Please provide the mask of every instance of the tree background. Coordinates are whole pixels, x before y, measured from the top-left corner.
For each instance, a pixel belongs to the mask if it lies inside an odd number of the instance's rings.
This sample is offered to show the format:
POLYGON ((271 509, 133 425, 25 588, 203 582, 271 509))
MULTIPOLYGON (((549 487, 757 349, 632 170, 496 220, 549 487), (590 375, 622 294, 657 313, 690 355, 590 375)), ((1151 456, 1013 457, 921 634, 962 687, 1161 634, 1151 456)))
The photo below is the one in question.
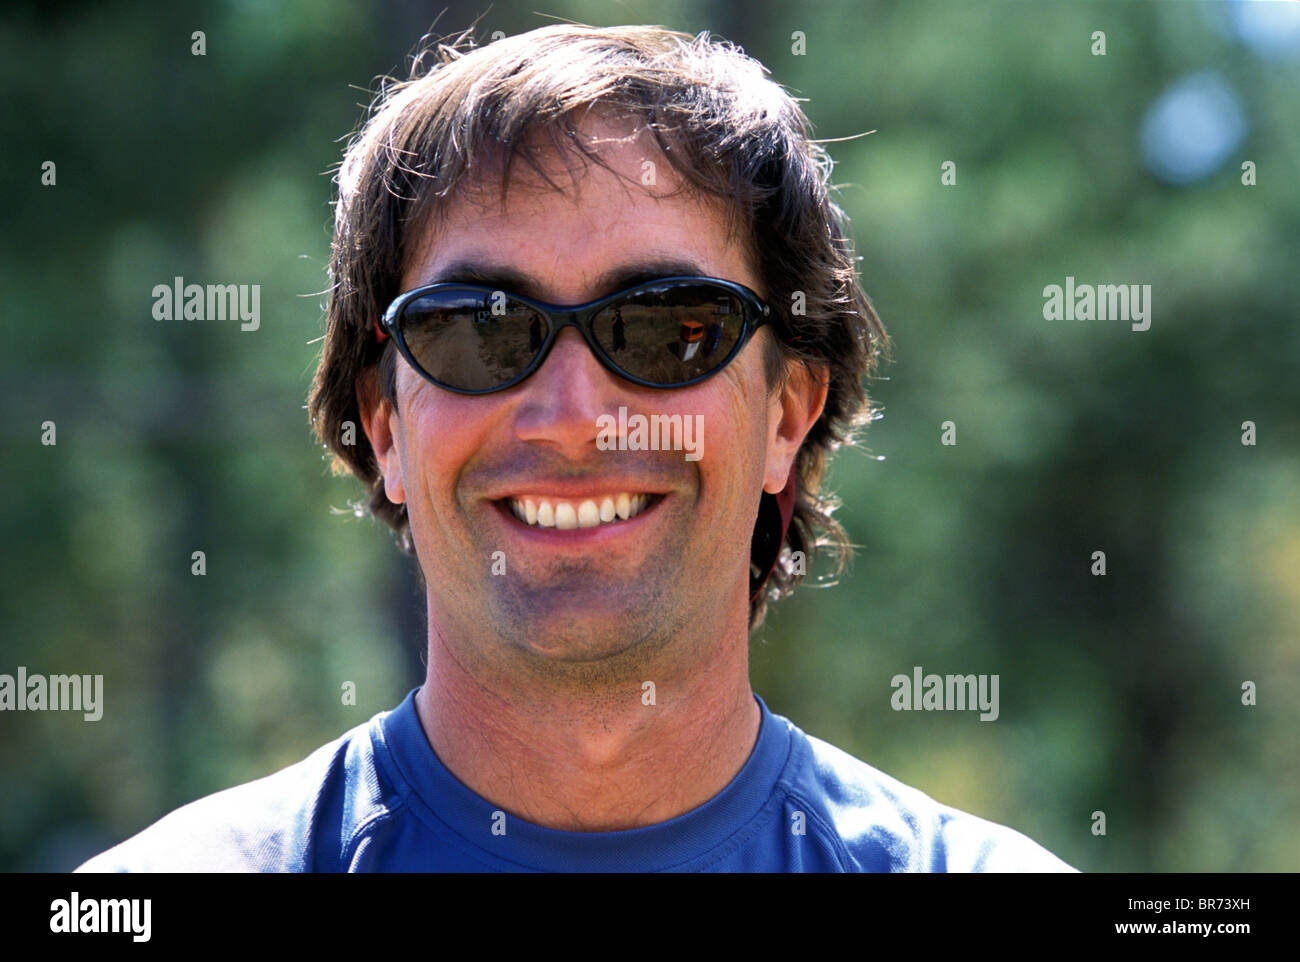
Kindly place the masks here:
POLYGON ((1300 3, 777 2, 770 0, 441 3, 306 1, 120 3, 9 3, 0 23, 0 71, 4 87, 3 373, 0 672, 104 674, 104 718, 92 724, 73 712, 0 713, 0 870, 67 870, 190 800, 282 768, 398 701, 422 679, 423 599, 383 526, 350 514, 360 486, 330 475, 303 408, 320 349, 334 166, 381 73, 404 74, 420 35, 457 33, 478 17, 481 40, 565 19, 595 24, 654 23, 736 41, 801 99, 821 139, 864 136, 829 145, 859 248, 863 280, 895 341, 895 360, 871 386, 885 413, 833 466, 843 520, 861 551, 836 587, 807 587, 776 608, 752 644, 753 686, 777 713, 944 803, 1019 829, 1084 871, 1295 870, 1300 866, 1300 377, 1300 190, 1300 3), (261 329, 242 333, 237 321, 154 321, 151 290, 179 275, 188 282, 261 285, 261 329), (912 671, 999 674, 1001 716, 892 710, 890 678, 912 671), (1077 282, 1152 284, 1152 328, 1134 333, 1124 321, 1044 321, 1043 287, 1077 282), (206 551, 207 576, 191 576, 191 551, 206 551), (357 683, 357 706, 340 704, 343 682, 357 683), (1107 575, 1089 573, 1095 550, 1106 551, 1107 575), (1258 685, 1258 705, 1242 705, 1243 681, 1258 685), (41 444, 42 422, 56 422, 57 445, 41 444), (939 443, 946 420, 957 424, 957 445, 939 443), (1257 425, 1258 444, 1242 445, 1243 421, 1257 425), (191 54, 194 30, 205 31, 206 55, 191 54), (944 161, 955 163, 956 185, 940 183, 944 161), (53 160, 57 183, 42 185, 42 163, 53 160))

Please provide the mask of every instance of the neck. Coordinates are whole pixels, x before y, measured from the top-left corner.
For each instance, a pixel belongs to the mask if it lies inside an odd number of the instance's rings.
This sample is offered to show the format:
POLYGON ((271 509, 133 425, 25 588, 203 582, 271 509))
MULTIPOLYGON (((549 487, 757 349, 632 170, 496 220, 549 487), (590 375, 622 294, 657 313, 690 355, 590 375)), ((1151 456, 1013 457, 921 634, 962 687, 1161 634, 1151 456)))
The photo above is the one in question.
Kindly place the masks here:
POLYGON ((715 797, 743 767, 756 742, 762 716, 749 686, 747 610, 708 631, 668 643, 632 669, 592 673, 584 685, 574 686, 571 671, 548 682, 547 673, 473 656, 489 638, 468 639, 436 616, 431 597, 428 671, 415 703, 424 732, 440 761, 467 787, 501 809, 540 826, 564 831, 618 831, 655 824, 685 813, 715 797), (720 639, 716 643, 698 644, 700 637, 720 639))

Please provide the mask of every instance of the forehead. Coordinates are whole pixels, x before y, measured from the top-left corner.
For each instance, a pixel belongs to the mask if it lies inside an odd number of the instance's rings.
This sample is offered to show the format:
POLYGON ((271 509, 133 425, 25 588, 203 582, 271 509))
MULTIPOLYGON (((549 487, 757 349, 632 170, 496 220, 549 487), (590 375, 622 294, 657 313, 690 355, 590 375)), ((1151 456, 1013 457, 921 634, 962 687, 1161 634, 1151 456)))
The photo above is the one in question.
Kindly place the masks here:
POLYGON ((726 208, 719 199, 688 189, 650 135, 628 124, 588 115, 577 127, 604 165, 572 149, 561 152, 547 146, 535 154, 543 172, 517 158, 504 191, 499 172, 481 175, 442 204, 407 254, 402 281, 403 290, 438 281, 464 279, 453 275, 468 265, 512 280, 515 292, 561 303, 575 303, 596 298, 624 286, 628 278, 690 272, 735 281, 763 293, 747 240, 729 234, 726 208))

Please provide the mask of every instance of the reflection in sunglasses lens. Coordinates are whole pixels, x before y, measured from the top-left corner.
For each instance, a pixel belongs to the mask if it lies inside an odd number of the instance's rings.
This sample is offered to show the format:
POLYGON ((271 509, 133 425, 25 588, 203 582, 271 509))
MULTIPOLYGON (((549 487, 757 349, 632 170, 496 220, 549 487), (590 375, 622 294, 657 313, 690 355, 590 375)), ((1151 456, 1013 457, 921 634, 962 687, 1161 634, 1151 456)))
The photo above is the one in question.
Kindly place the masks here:
POLYGON ((626 372, 644 380, 664 385, 685 383, 713 370, 728 357, 743 329, 744 306, 737 296, 720 288, 702 285, 651 288, 603 310, 594 320, 596 340, 615 363, 626 372))
POLYGON ((496 387, 514 378, 532 362, 545 339, 546 327, 544 319, 533 309, 498 292, 441 291, 415 299, 405 309, 404 331, 408 347, 422 368, 438 381, 461 390, 484 390, 496 387))

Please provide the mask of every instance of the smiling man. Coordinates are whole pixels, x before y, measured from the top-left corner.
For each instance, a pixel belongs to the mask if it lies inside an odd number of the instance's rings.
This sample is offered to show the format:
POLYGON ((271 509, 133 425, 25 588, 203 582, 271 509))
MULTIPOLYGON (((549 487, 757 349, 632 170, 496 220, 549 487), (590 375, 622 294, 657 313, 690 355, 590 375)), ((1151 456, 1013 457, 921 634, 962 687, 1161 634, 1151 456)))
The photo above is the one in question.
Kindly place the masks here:
POLYGON ((752 60, 728 45, 649 27, 596 29, 563 24, 473 49, 439 48, 433 70, 388 90, 348 150, 340 175, 327 336, 309 408, 319 437, 368 488, 370 509, 418 559, 428 597, 426 681, 402 702, 284 771, 193 803, 82 867, 87 870, 454 871, 1066 871, 1070 867, 1021 834, 942 805, 795 727, 758 700, 748 683, 748 639, 770 601, 792 591, 819 539, 844 546, 821 483, 830 449, 870 415, 862 383, 888 341, 854 274, 852 249, 825 188, 829 167, 795 102, 752 60), (625 429, 633 419, 700 426, 695 455, 672 444, 606 443, 611 417, 625 429))

